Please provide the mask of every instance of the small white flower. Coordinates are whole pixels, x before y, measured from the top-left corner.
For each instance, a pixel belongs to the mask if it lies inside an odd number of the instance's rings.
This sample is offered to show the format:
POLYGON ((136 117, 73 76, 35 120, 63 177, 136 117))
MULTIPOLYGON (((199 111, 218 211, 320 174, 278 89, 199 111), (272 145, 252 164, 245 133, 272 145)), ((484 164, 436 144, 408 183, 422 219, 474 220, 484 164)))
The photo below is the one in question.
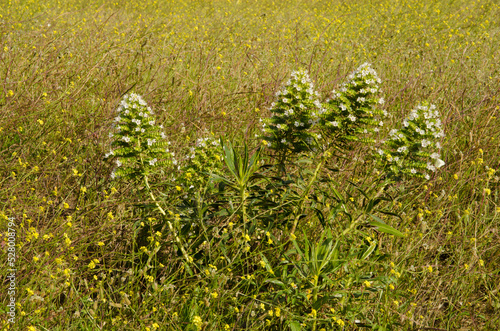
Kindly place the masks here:
POLYGON ((438 169, 446 164, 445 163, 444 161, 440 159, 436 159, 435 164, 436 168, 438 168, 438 169))
POLYGON ((415 174, 417 171, 413 168, 409 171, 413 174, 415 174))
POLYGON ((348 114, 349 121, 350 119, 353 123, 354 122, 356 121, 356 117, 354 115, 350 114, 349 116, 348 114))
POLYGON ((156 141, 156 139, 147 139, 147 142, 148 146, 152 146, 156 141))
POLYGON ((418 112, 416 110, 412 110, 409 115, 408 118, 410 120, 418 119, 418 112))
POLYGON ((399 153, 403 153, 407 151, 407 147, 406 146, 402 146, 397 149, 397 150, 399 153))
POLYGON ((155 159, 149 161, 149 163, 151 166, 155 166, 153 165, 157 162, 157 158, 153 158, 155 159))
POLYGON ((122 139, 122 140, 126 142, 130 142, 131 139, 127 136, 123 136, 122 139))
POLYGON ((424 148, 428 146, 430 143, 430 141, 425 139, 424 138, 421 142, 422 147, 424 147, 424 148))
POLYGON ((379 104, 383 105, 385 102, 384 98, 380 98, 378 102, 379 104))
POLYGON ((439 159, 440 155, 437 153, 433 153, 429 156, 433 159, 437 159, 435 160, 439 159))
POLYGON ((116 160, 116 163, 117 167, 120 167, 122 164, 120 160, 116 160))

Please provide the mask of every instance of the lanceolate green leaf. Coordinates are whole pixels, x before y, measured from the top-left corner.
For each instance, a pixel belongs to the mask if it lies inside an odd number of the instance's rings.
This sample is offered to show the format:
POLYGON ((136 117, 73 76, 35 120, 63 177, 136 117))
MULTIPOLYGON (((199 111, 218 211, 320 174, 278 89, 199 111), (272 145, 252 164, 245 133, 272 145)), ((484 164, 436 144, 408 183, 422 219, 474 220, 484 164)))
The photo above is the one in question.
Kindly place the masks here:
POLYGON ((297 321, 291 321, 289 325, 290 326, 290 330, 293 331, 301 331, 302 329, 300 323, 297 321))
POLYGON ((379 231, 399 237, 404 237, 403 233, 395 229, 389 225, 385 223, 378 217, 374 215, 370 214, 369 215, 373 220, 369 222, 370 225, 376 227, 379 231))

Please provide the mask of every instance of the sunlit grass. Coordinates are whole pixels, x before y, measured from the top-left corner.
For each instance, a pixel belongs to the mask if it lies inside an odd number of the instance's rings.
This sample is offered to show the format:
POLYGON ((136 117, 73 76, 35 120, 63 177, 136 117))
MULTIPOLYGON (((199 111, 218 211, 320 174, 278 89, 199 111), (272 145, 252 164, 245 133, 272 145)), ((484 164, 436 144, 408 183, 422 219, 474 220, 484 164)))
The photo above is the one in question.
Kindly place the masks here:
MULTIPOLYGON (((207 265, 198 276, 188 276, 167 229, 153 229, 156 219, 142 194, 143 184, 110 180, 114 166, 103 158, 110 148, 111 125, 123 95, 134 91, 142 96, 155 112, 157 123, 162 123, 176 159, 183 160, 191 147, 203 150, 197 139, 222 136, 241 145, 245 138, 252 147, 262 145, 259 118, 269 117, 271 106, 294 70, 306 69, 322 99, 328 98, 361 63, 370 62, 382 80, 381 88, 389 118, 383 120, 385 133, 398 126, 414 107, 425 99, 438 107, 445 132, 441 157, 447 164, 421 185, 402 183, 389 192, 393 200, 385 206, 400 216, 384 219, 405 234, 406 238, 395 238, 370 230, 364 245, 377 241, 377 254, 388 254, 387 259, 372 268, 397 280, 386 288, 384 299, 368 301, 360 311, 368 321, 385 322, 394 329, 433 327, 443 329, 496 329, 500 324, 500 256, 498 179, 500 134, 499 114, 500 8, 494 1, 353 1, 63 1, 5 0, 0 6, 0 171, 0 214, 15 218, 19 226, 17 238, 17 312, 15 330, 130 329, 152 330, 211 329, 266 329, 283 325, 295 309, 270 305, 272 295, 251 300, 239 295, 253 280, 271 278, 268 264, 259 256, 241 260, 241 265, 255 263, 258 269, 232 274, 227 265, 207 265)), ((365 147, 360 147, 326 163, 339 184, 333 187, 349 195, 354 212, 365 202, 352 185, 372 183, 373 165, 366 160, 365 147)), ((317 197, 307 202, 308 216, 295 235, 301 241, 302 231, 314 242, 324 229, 313 215, 313 206, 330 216, 335 208, 317 197)), ((158 183, 157 189, 176 199, 186 195, 192 181, 202 182, 199 164, 193 163, 191 176, 158 183)), ((303 311, 303 319, 324 318, 354 329, 354 322, 341 313, 345 306, 332 298, 328 308, 303 311)), ((264 233, 247 241, 259 242, 271 264, 280 262, 274 254, 280 241, 264 233)), ((350 224, 340 216, 331 220, 339 233, 350 224)), ((213 167, 222 167, 213 150, 206 151, 213 167)), ((236 220, 226 220, 227 231, 239 231, 236 220)), ((233 247, 249 247, 244 233, 238 233, 241 241, 233 247)), ((368 278, 352 288, 375 286, 368 278)), ((171 208, 173 224, 183 216, 171 208)), ((204 242, 205 252, 221 252, 204 242)), ((3 327, 9 328, 6 315, 2 314, 3 327)), ((304 303, 314 294, 304 292, 304 303)), ((2 244, 2 262, 8 259, 2 244)), ((9 297, 2 296, 2 310, 9 297)))

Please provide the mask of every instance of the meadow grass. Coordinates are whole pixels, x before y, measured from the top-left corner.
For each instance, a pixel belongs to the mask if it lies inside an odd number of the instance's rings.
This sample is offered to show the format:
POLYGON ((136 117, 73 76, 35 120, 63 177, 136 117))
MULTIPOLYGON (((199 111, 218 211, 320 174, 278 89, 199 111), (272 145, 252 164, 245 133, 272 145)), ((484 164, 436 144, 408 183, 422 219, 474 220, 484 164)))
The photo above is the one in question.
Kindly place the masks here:
MULTIPOLYGON (((0 171, 1 264, 7 270, 7 218, 13 217, 17 225, 16 321, 13 325, 2 312, 3 330, 288 330, 353 329, 371 326, 375 329, 492 330, 500 329, 500 235, 499 231, 500 103, 500 6, 494 1, 277 1, 193 1, 5 0, 0 6, 0 171), (285 176, 269 167, 244 169, 250 176, 233 176, 223 161, 242 159, 245 166, 252 160, 267 165, 273 162, 262 147, 260 118, 269 117, 272 103, 294 70, 305 69, 323 100, 348 79, 348 75, 367 61, 380 76, 387 117, 380 135, 385 137, 423 100, 437 105, 445 134, 440 157, 447 163, 426 180, 404 180, 380 190, 367 147, 361 144, 334 156, 299 156, 306 160, 288 165, 285 176), (156 123, 161 123, 181 172, 172 166, 150 175, 150 181, 111 179, 115 165, 104 157, 110 150, 113 119, 124 94, 138 93, 154 111, 156 123), (405 234, 402 238, 384 233, 379 228, 358 223, 379 197, 377 217, 405 234), (338 255, 323 270, 317 266, 333 250, 338 255), (210 166, 219 185, 202 175, 210 166), (186 159, 192 148, 201 156, 186 159), (193 192, 191 182, 202 189, 193 192), (191 206, 185 196, 195 197, 191 206), (183 244, 188 253, 177 249, 183 244), (190 222, 195 228, 182 227, 190 222)), ((3 313, 10 296, 2 295, 3 313)))

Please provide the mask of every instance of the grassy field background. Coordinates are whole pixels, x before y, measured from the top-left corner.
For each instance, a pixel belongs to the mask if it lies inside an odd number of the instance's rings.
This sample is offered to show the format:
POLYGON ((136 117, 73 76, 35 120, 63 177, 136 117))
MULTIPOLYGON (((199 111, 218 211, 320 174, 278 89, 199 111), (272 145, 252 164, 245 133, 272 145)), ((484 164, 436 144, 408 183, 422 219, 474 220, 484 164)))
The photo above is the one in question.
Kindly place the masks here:
MULTIPOLYGON (((230 289, 222 289, 192 313, 189 288, 206 287, 198 278, 185 276, 173 258, 156 271, 158 280, 145 285, 139 270, 134 269, 133 225, 138 219, 131 206, 138 203, 133 185, 111 181, 112 165, 103 158, 110 144, 109 132, 119 102, 125 93, 136 92, 154 109, 179 159, 196 140, 209 133, 257 146, 258 118, 269 116, 268 109, 292 71, 307 68, 317 90, 325 97, 362 63, 369 62, 381 77, 385 108, 392 116, 383 129, 390 131, 421 99, 435 103, 442 117, 445 133, 442 158, 447 164, 428 181, 419 186, 400 187, 391 206, 402 218, 391 221, 406 237, 380 236, 378 250, 391 255, 385 265, 399 273, 394 300, 366 304, 365 316, 390 312, 392 329, 465 330, 500 330, 500 203, 499 198, 500 136, 500 6, 494 1, 418 1, 414 0, 328 1, 121 1, 73 0, 63 1, 5 0, 0 5, 0 207, 2 239, 1 265, 7 262, 7 217, 14 217, 17 226, 17 264, 16 325, 11 325, 2 313, 2 328, 14 330, 179 330, 188 328, 210 330, 243 329, 240 319, 223 314, 224 306, 234 306, 248 322, 247 329, 269 329, 265 320, 279 321, 280 315, 256 314, 230 289), (190 322, 194 313, 205 323, 198 327, 190 322)), ((371 168, 351 171, 353 163, 364 156, 352 154, 339 165, 343 180, 364 181, 371 175, 371 168)), ((310 236, 318 235, 318 226, 303 226, 310 236)), ((345 331, 357 328, 352 321, 346 321, 345 331)), ((286 329, 286 320, 273 327, 286 329)), ((3 310, 9 296, 0 298, 3 310)))

